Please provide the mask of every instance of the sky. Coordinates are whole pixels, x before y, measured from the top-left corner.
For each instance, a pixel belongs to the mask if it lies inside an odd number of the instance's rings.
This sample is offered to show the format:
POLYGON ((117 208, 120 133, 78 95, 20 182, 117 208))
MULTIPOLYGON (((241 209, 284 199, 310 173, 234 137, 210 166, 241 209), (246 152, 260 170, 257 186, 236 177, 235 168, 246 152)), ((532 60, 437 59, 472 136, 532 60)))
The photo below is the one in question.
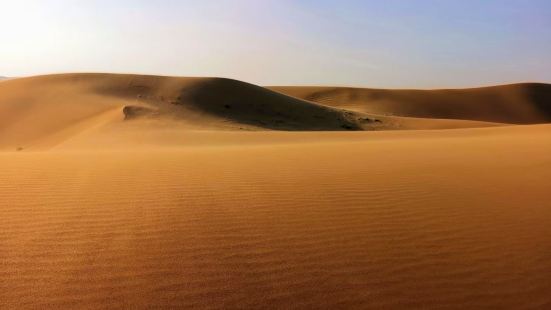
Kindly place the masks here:
POLYGON ((215 76, 232 78, 262 85, 324 85, 399 88, 429 88, 466 87, 531 81, 551 83, 551 1, 543 0, 244 0, 0 0, 0 76, 22 76, 68 72, 103 72, 149 74, 180 76, 215 76))

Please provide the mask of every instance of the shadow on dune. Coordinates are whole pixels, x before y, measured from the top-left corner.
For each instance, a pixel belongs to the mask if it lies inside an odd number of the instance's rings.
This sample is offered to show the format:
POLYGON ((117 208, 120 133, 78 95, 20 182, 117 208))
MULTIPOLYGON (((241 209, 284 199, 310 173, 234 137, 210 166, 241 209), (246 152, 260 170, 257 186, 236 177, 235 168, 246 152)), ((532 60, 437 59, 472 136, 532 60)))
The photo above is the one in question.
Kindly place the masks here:
POLYGON ((255 85, 235 80, 220 78, 212 78, 204 81, 191 88, 183 89, 179 97, 180 102, 190 104, 195 108, 212 115, 216 115, 240 123, 247 124, 269 129, 282 130, 356 130, 360 129, 353 119, 344 111, 338 110, 277 93, 255 85))
POLYGON ((551 122, 551 84, 529 84, 526 88, 526 95, 534 105, 539 111, 544 119, 545 117, 546 122, 551 122))

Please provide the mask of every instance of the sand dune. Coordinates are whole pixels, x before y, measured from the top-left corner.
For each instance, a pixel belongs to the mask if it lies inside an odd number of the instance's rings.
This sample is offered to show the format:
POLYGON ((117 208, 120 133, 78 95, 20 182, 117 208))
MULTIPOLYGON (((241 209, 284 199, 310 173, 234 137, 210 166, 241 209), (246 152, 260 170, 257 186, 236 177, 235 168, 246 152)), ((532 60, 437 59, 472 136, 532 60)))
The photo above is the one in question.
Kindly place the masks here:
POLYGON ((300 98, 329 106, 367 113, 413 117, 474 120, 492 122, 518 124, 531 124, 551 122, 551 84, 525 83, 490 87, 463 89, 431 90, 402 90, 328 87, 270 87, 270 89, 300 98))
POLYGON ((172 122, 171 126, 200 130, 290 130, 294 131, 317 130, 332 131, 341 130, 435 129, 497 126, 490 122, 392 117, 345 110, 297 99, 250 84, 234 80, 215 78, 183 78, 152 76, 101 74, 64 74, 60 75, 41 76, 4 81, 0 87, 0 149, 32 148, 56 145, 83 132, 107 123, 114 123, 126 120, 145 120, 160 123, 172 122))
POLYGON ((296 99, 251 84, 224 79, 97 74, 71 74, 34 77, 3 81, 0 86, 0 309, 156 309, 161 308, 258 309, 547 309, 551 307, 551 199, 551 124, 507 125, 502 123, 546 122, 546 104, 540 94, 530 99, 521 84, 488 89, 451 91, 432 92, 397 91, 392 100, 367 100, 370 90, 334 90, 348 95, 313 96, 322 89, 276 89, 307 100, 296 99), (400 97, 410 92, 418 99, 408 101, 400 97))
MULTIPOLYGON (((350 117, 342 111, 282 95, 251 84, 227 79, 211 78, 180 78, 151 76, 94 74, 68 74, 62 75, 43 76, 6 81, 0 88, 0 100, 5 127, 17 122, 20 127, 28 127, 25 121, 35 110, 41 119, 33 121, 33 127, 38 127, 35 121, 46 123, 54 119, 57 125, 71 125, 80 120, 111 109, 120 109, 122 117, 129 119, 136 118, 170 118, 197 128, 213 128, 234 129, 239 126, 251 128, 302 130, 335 130, 354 129, 358 127, 350 117)), ((20 128, 15 128, 12 132, 21 132, 20 128)))

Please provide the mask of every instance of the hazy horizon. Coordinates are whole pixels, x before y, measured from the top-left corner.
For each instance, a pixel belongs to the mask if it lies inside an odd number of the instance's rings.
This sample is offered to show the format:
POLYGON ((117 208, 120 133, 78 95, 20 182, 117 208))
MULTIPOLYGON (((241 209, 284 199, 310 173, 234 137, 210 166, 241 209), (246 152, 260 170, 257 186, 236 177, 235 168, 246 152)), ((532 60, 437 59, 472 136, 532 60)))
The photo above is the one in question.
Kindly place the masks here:
POLYGON ((407 1, 230 1, 119 1, 115 3, 110 1, 25 0, 17 2, 3 0, 0 18, 5 26, 0 29, 0 76, 16 77, 42 74, 72 72, 101 72, 150 74, 180 76, 216 76, 232 78, 262 85, 340 85, 397 88, 426 88, 465 87, 524 82, 551 82, 551 35, 551 3, 539 0, 525 1, 407 1))

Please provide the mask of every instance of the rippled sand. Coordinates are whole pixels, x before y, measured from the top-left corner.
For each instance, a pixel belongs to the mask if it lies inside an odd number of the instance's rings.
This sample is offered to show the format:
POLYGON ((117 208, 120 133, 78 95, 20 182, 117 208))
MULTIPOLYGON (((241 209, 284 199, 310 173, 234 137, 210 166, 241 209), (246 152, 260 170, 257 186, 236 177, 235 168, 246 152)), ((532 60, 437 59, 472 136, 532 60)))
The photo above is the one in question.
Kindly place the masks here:
POLYGON ((133 147, 81 150, 77 144, 47 151, 0 153, 0 302, 3 309, 46 308, 297 308, 475 308, 544 309, 551 306, 551 201, 549 197, 551 174, 551 129, 550 125, 477 129, 368 133, 273 133, 189 133, 180 145, 154 146, 152 141, 133 147))

